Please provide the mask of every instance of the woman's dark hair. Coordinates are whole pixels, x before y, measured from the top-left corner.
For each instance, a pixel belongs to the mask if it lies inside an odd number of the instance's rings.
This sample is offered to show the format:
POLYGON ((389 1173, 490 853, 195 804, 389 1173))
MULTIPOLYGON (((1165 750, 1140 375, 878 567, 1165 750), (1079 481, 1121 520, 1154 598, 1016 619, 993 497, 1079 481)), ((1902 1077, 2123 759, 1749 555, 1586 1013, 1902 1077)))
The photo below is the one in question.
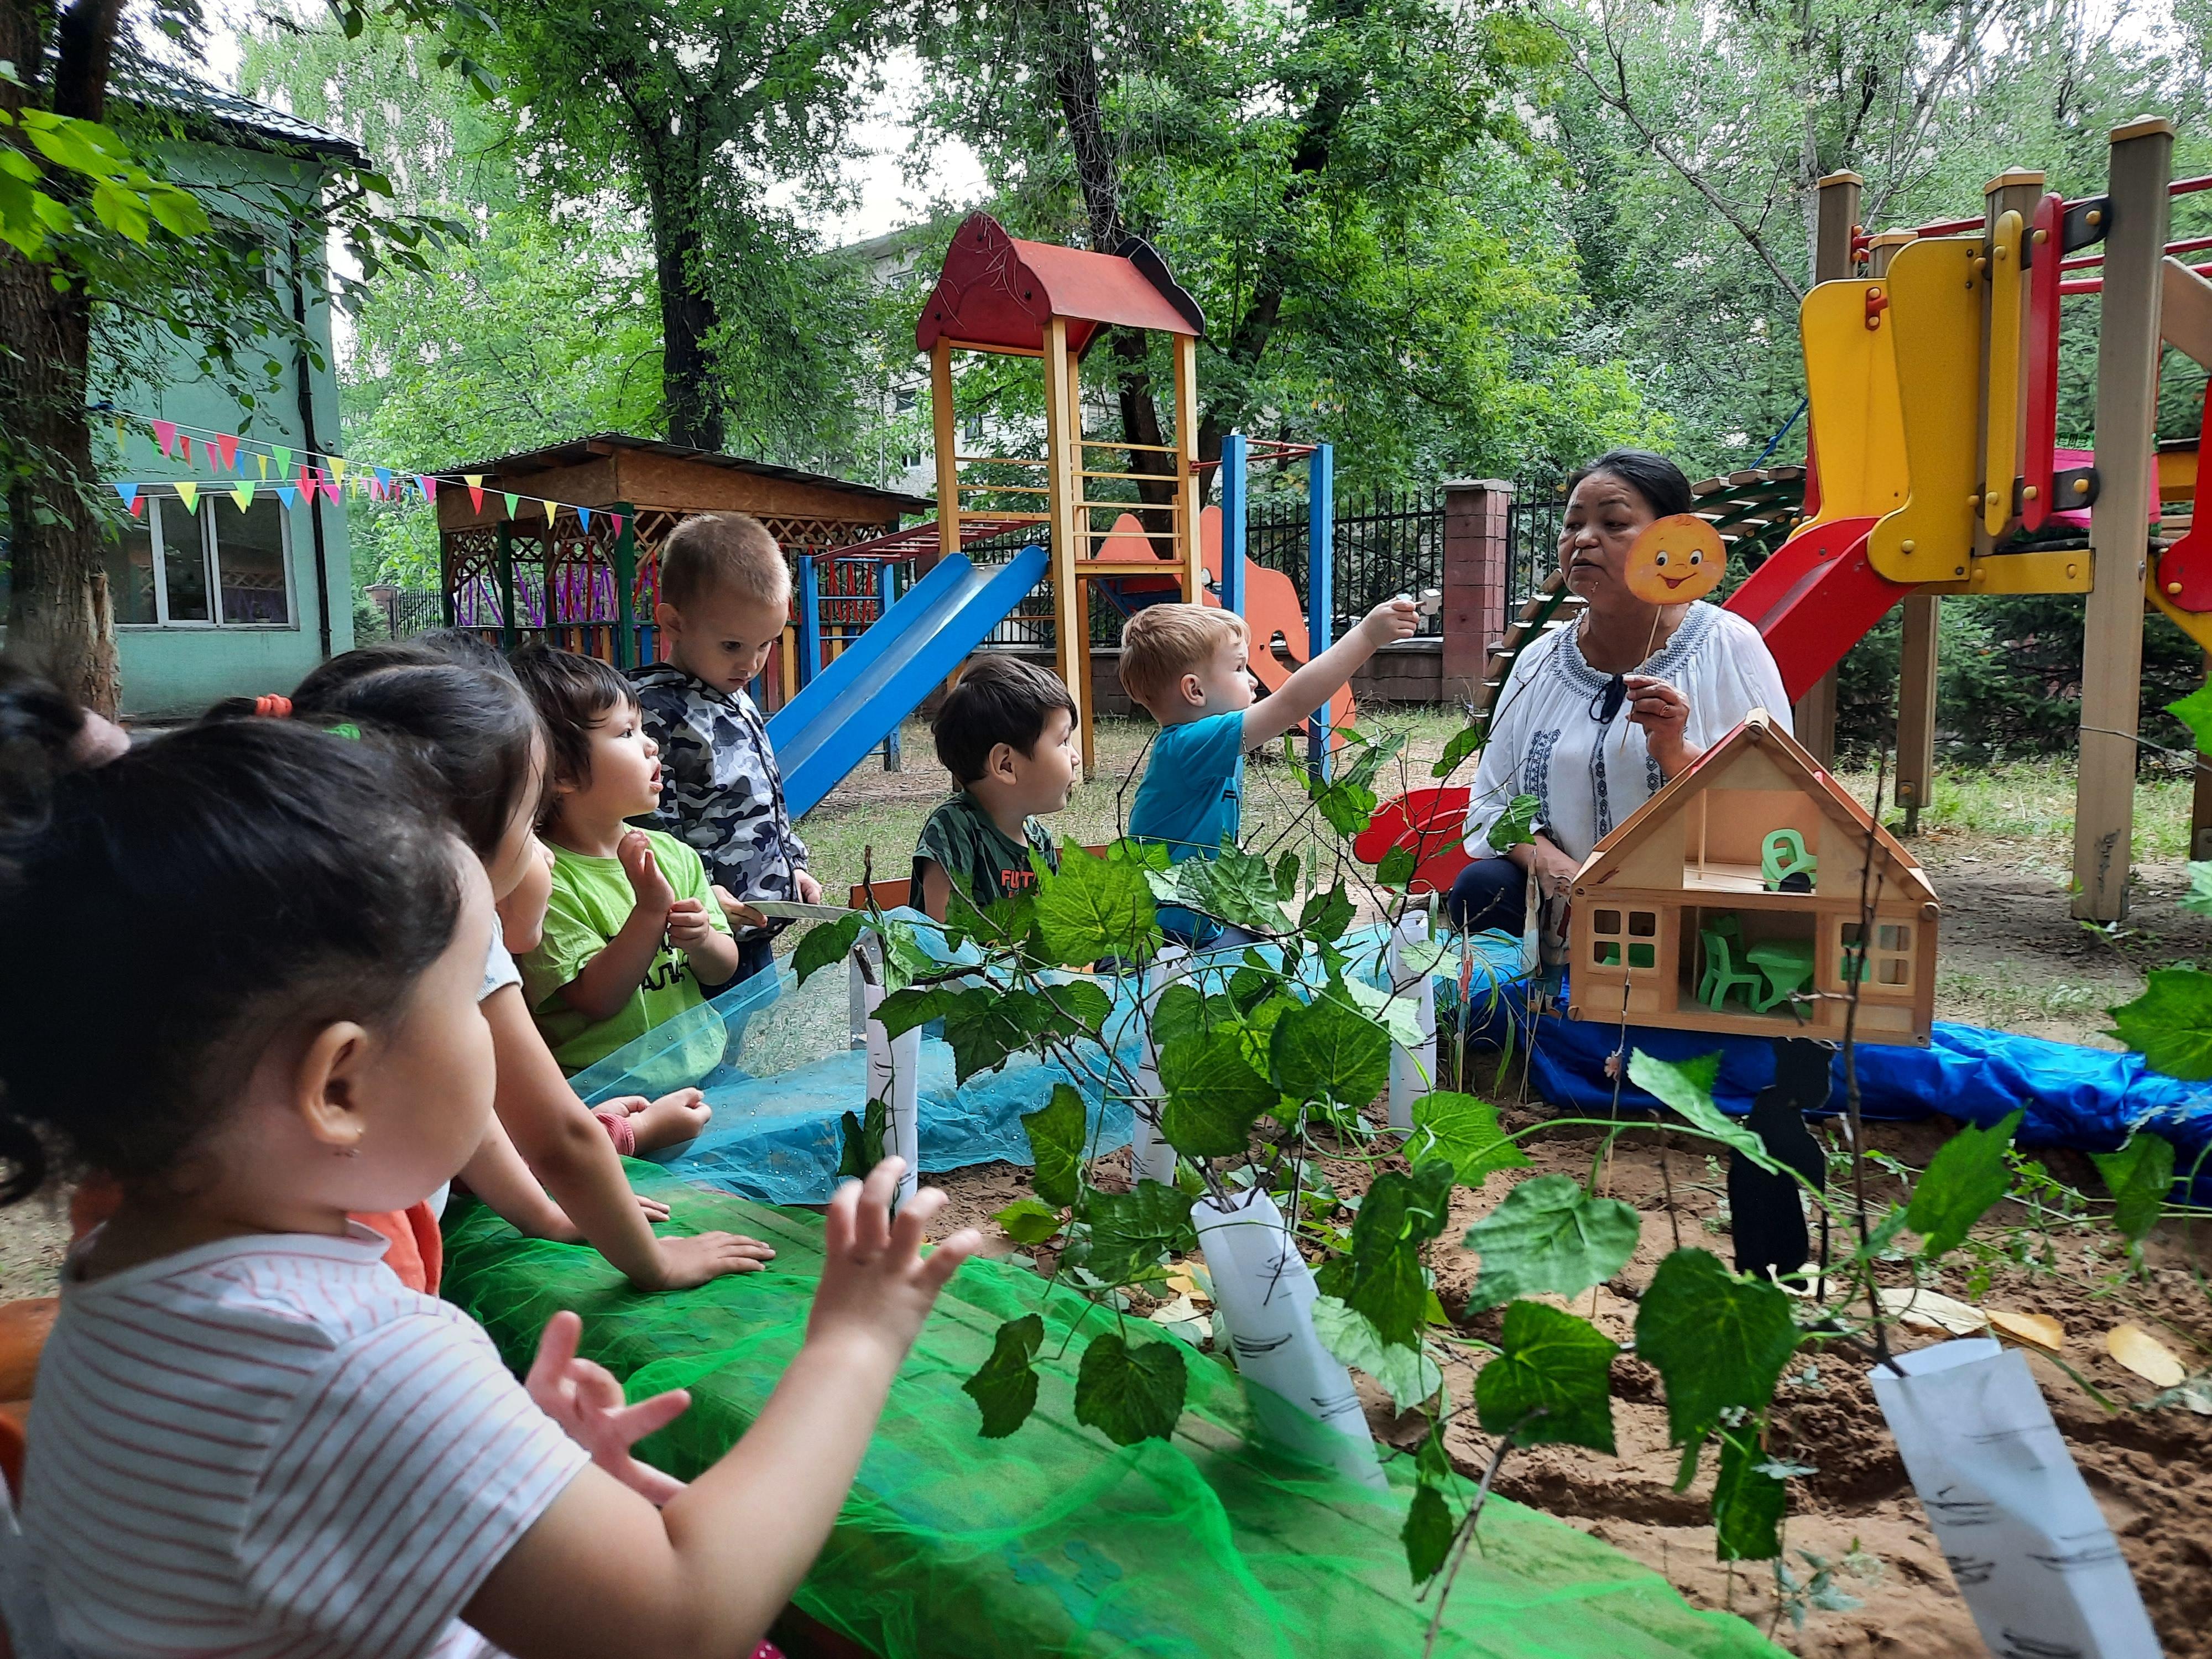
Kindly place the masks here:
POLYGON ((543 720, 550 758, 550 773, 555 781, 581 788, 590 784, 590 732, 592 725, 612 708, 638 704, 635 690, 620 672, 600 659, 548 647, 532 641, 518 650, 512 660, 513 670, 543 720))
POLYGON ((1002 742, 1025 756, 1031 754, 1054 708, 1066 709, 1073 718, 1077 712, 1066 684, 1054 672, 1018 658, 988 655, 973 663, 945 698, 931 725, 938 758, 963 787, 982 775, 992 748, 1002 742))
POLYGON ((1609 451, 1571 475, 1567 487, 1568 495, 1586 479, 1599 473, 1612 476, 1627 484, 1641 496, 1657 518, 1692 512, 1695 501, 1687 477, 1675 463, 1653 452, 1626 448, 1609 451))
POLYGON ((84 727, 83 712, 51 682, 21 665, 0 657, 0 826, 26 826, 42 814, 54 780, 64 772, 75 769, 70 751, 84 727))
POLYGON ((286 720, 263 720, 198 726, 140 746, 101 769, 58 778, 41 823, 6 835, 0 872, 0 1097, 1 1203, 36 1190, 50 1164, 102 1170, 125 1182, 170 1173, 230 1110, 260 1055, 288 1034, 349 1018, 374 1027, 390 1018, 453 938, 462 902, 459 845, 434 804, 437 788, 404 753, 286 720))
POLYGON ((441 657, 432 661, 368 668, 350 678, 329 677, 310 698, 306 685, 293 701, 293 717, 325 725, 352 720, 369 733, 410 744, 421 763, 441 781, 449 812, 478 856, 489 858, 520 812, 534 821, 544 805, 544 780, 532 776, 541 726, 533 706, 514 678, 441 657))

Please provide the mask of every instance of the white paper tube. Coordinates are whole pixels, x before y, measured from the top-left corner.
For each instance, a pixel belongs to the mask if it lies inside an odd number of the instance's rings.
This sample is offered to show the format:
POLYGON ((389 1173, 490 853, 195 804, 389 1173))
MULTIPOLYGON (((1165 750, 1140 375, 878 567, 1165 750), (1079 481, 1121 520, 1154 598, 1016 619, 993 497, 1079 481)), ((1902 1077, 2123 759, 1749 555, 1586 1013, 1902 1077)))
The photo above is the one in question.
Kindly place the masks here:
MULTIPOLYGON (((872 1006, 866 996, 866 984, 857 953, 848 953, 848 1048, 863 1049, 867 1042, 868 1012, 872 1006)), ((857 951, 866 951, 874 941, 864 938, 857 951)))
POLYGON ((1389 1068, 1389 1124, 1395 1130, 1412 1129, 1412 1102, 1435 1088, 1437 1051, 1434 977, 1428 970, 1409 971, 1401 965, 1404 947, 1427 940, 1430 919, 1425 912, 1413 912, 1401 918, 1387 946, 1386 963, 1394 994, 1413 994, 1418 1005, 1417 1020, 1424 1039, 1417 1048, 1393 1044, 1389 1068))
POLYGON ((866 1036, 867 1100, 884 1099, 890 1116, 884 1152, 902 1158, 906 1166, 896 1196, 902 1204, 916 1191, 918 1170, 918 1074, 921 1028, 914 1026, 893 1039, 875 1014, 885 994, 881 984, 863 984, 864 1004, 867 1015, 866 1036))
POLYGON ((2156 1659, 2161 1650, 2124 1558, 2051 1415, 2022 1354, 1984 1337, 1948 1341, 1896 1356, 1903 1377, 1880 1364, 1869 1371, 1873 1389, 1960 1592, 1991 1654, 2091 1659, 2156 1659))
POLYGON ((1189 968, 1189 952, 1171 946, 1146 971, 1141 1041, 1143 1055, 1136 1073, 1136 1092, 1146 1098, 1133 1103, 1132 1167, 1134 1178, 1172 1185, 1176 1166, 1176 1150, 1160 1136, 1156 1116, 1161 1091, 1151 1024, 1162 993, 1189 968))
POLYGON ((1199 1200, 1191 1210, 1219 1313, 1241 1375, 1260 1390, 1251 1395, 1256 1413, 1272 1434, 1374 1485, 1382 1479, 1366 1421, 1346 1368, 1319 1340, 1311 1317, 1317 1294, 1310 1271, 1295 1248, 1279 1210, 1264 1192, 1255 1188, 1237 1195, 1225 1209, 1210 1197, 1199 1200))

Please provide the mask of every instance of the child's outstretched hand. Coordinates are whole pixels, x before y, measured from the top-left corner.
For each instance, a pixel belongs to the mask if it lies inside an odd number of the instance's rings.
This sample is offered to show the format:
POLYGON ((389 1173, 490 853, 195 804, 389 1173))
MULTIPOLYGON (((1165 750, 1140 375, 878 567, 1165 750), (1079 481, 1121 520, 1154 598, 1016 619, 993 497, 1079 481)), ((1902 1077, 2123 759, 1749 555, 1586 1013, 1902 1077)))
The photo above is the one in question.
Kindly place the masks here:
POLYGON ((703 902, 694 897, 673 901, 667 912, 667 928, 670 943, 677 949, 687 952, 696 951, 717 932, 708 916, 703 902))
POLYGON ((1419 609, 1409 597, 1401 596, 1378 605, 1359 623, 1371 646, 1376 647, 1412 637, 1419 625, 1419 609))
POLYGON ((582 1322, 573 1311, 556 1312, 542 1334, 538 1351, 525 1383, 532 1399, 575 1442, 590 1452, 592 1462, 655 1504, 665 1504, 684 1489, 684 1483, 632 1457, 629 1449, 638 1441, 679 1417, 690 1402, 686 1390, 668 1391, 634 1405, 625 1405, 623 1388, 605 1368, 576 1354, 582 1322))
POLYGON ((633 830, 624 834, 617 845, 617 856, 633 891, 638 907, 655 915, 665 916, 675 901, 672 887, 659 869, 650 842, 643 831, 633 830))
POLYGON ((941 1188, 922 1188, 891 1218, 890 1204, 905 1166, 899 1158, 886 1158, 861 1182, 844 1182, 830 1200, 824 1226, 824 1266, 809 1320, 806 1340, 877 1344, 895 1367, 908 1350, 941 1289, 981 1242, 980 1232, 969 1228, 937 1244, 927 1258, 919 1253, 929 1220, 948 1200, 941 1188))

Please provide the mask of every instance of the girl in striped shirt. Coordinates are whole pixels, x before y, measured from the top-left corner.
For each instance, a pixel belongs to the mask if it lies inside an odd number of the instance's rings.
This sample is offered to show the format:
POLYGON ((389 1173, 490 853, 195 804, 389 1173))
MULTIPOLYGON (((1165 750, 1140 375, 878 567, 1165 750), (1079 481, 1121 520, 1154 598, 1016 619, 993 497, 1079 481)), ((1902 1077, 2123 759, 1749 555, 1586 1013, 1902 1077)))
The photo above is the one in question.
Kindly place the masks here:
POLYGON ((453 1176, 482 1142, 492 1109, 493 1042, 475 1000, 495 921, 484 868, 430 807, 438 787, 404 757, 284 720, 201 726, 141 745, 96 773, 0 778, 0 787, 51 797, 0 839, 0 1202, 28 1196, 53 1170, 102 1170, 122 1184, 122 1206, 70 1253, 33 1413, 21 1507, 31 1577, 66 1651, 85 1656, 391 1656, 745 1655, 757 1643, 827 1537, 897 1367, 939 1291, 978 1241, 963 1232, 922 1258, 917 1248, 943 1194, 926 1192, 890 1218, 896 1159, 840 1192, 829 1211, 824 1270, 805 1344, 750 1433, 688 1488, 632 1460, 630 1445, 684 1410, 681 1393, 628 1406, 610 1375, 575 1357, 575 1316, 555 1316, 526 1388, 459 1310, 406 1289, 380 1264, 386 1243, 347 1215, 401 1207, 453 1176))

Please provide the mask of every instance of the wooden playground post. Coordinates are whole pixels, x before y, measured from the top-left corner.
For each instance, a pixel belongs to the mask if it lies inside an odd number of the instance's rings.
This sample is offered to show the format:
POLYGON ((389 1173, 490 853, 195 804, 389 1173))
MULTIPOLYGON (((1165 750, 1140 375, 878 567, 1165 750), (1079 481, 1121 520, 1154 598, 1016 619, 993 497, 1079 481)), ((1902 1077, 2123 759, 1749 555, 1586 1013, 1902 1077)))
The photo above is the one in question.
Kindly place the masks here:
POLYGON ((958 552, 961 549, 958 464, 950 342, 940 338, 931 349, 933 419, 938 488, 939 544, 941 552, 958 552))
MULTIPOLYGON (((1939 669, 1938 635, 1940 598, 1934 594, 1915 592, 1902 602, 1902 634, 1896 744, 1894 799, 1905 813, 1903 834, 1917 835, 1921 811, 1929 800, 1932 781, 1939 669)), ((1887 232, 1870 239, 1870 276, 1884 277, 1898 248, 1917 239, 1911 231, 1887 232)))
POLYGON ((2099 494, 2090 516, 2094 586, 2087 598, 2074 851, 2075 916, 2111 922, 2125 915, 2130 869, 2147 561, 2155 446, 2156 380, 2160 351, 2161 261, 2167 239, 2173 126, 2162 117, 2143 117, 2110 134, 2109 221, 2100 305, 2095 434, 2099 494))
POLYGON ((1046 325, 1044 374, 1048 466, 1049 540, 1054 594, 1056 667, 1076 707, 1074 723, 1082 734, 1082 768, 1086 778, 1096 771, 1095 744, 1089 711, 1091 694, 1085 584, 1075 566, 1088 552, 1082 527, 1087 526, 1087 514, 1079 520, 1082 463, 1079 410, 1070 406, 1073 366, 1065 319, 1054 313, 1046 325))
MULTIPOLYGON (((1199 530, 1197 376, 1194 334, 1176 334, 1174 343, 1176 470, 1178 473, 1176 550, 1185 603, 1200 603, 1204 580, 1199 530)), ((1231 563, 1231 547, 1224 534, 1222 564, 1225 583, 1231 563)), ((1240 541, 1235 550, 1240 571, 1243 549, 1240 541)))
MULTIPOLYGON (((1853 233, 1858 219, 1863 179, 1855 173, 1845 171, 1825 176, 1817 182, 1814 283, 1846 279, 1852 276, 1851 249, 1853 233)), ((1833 761, 1838 672, 1831 670, 1796 703, 1791 723, 1799 742, 1825 764, 1833 761)))

